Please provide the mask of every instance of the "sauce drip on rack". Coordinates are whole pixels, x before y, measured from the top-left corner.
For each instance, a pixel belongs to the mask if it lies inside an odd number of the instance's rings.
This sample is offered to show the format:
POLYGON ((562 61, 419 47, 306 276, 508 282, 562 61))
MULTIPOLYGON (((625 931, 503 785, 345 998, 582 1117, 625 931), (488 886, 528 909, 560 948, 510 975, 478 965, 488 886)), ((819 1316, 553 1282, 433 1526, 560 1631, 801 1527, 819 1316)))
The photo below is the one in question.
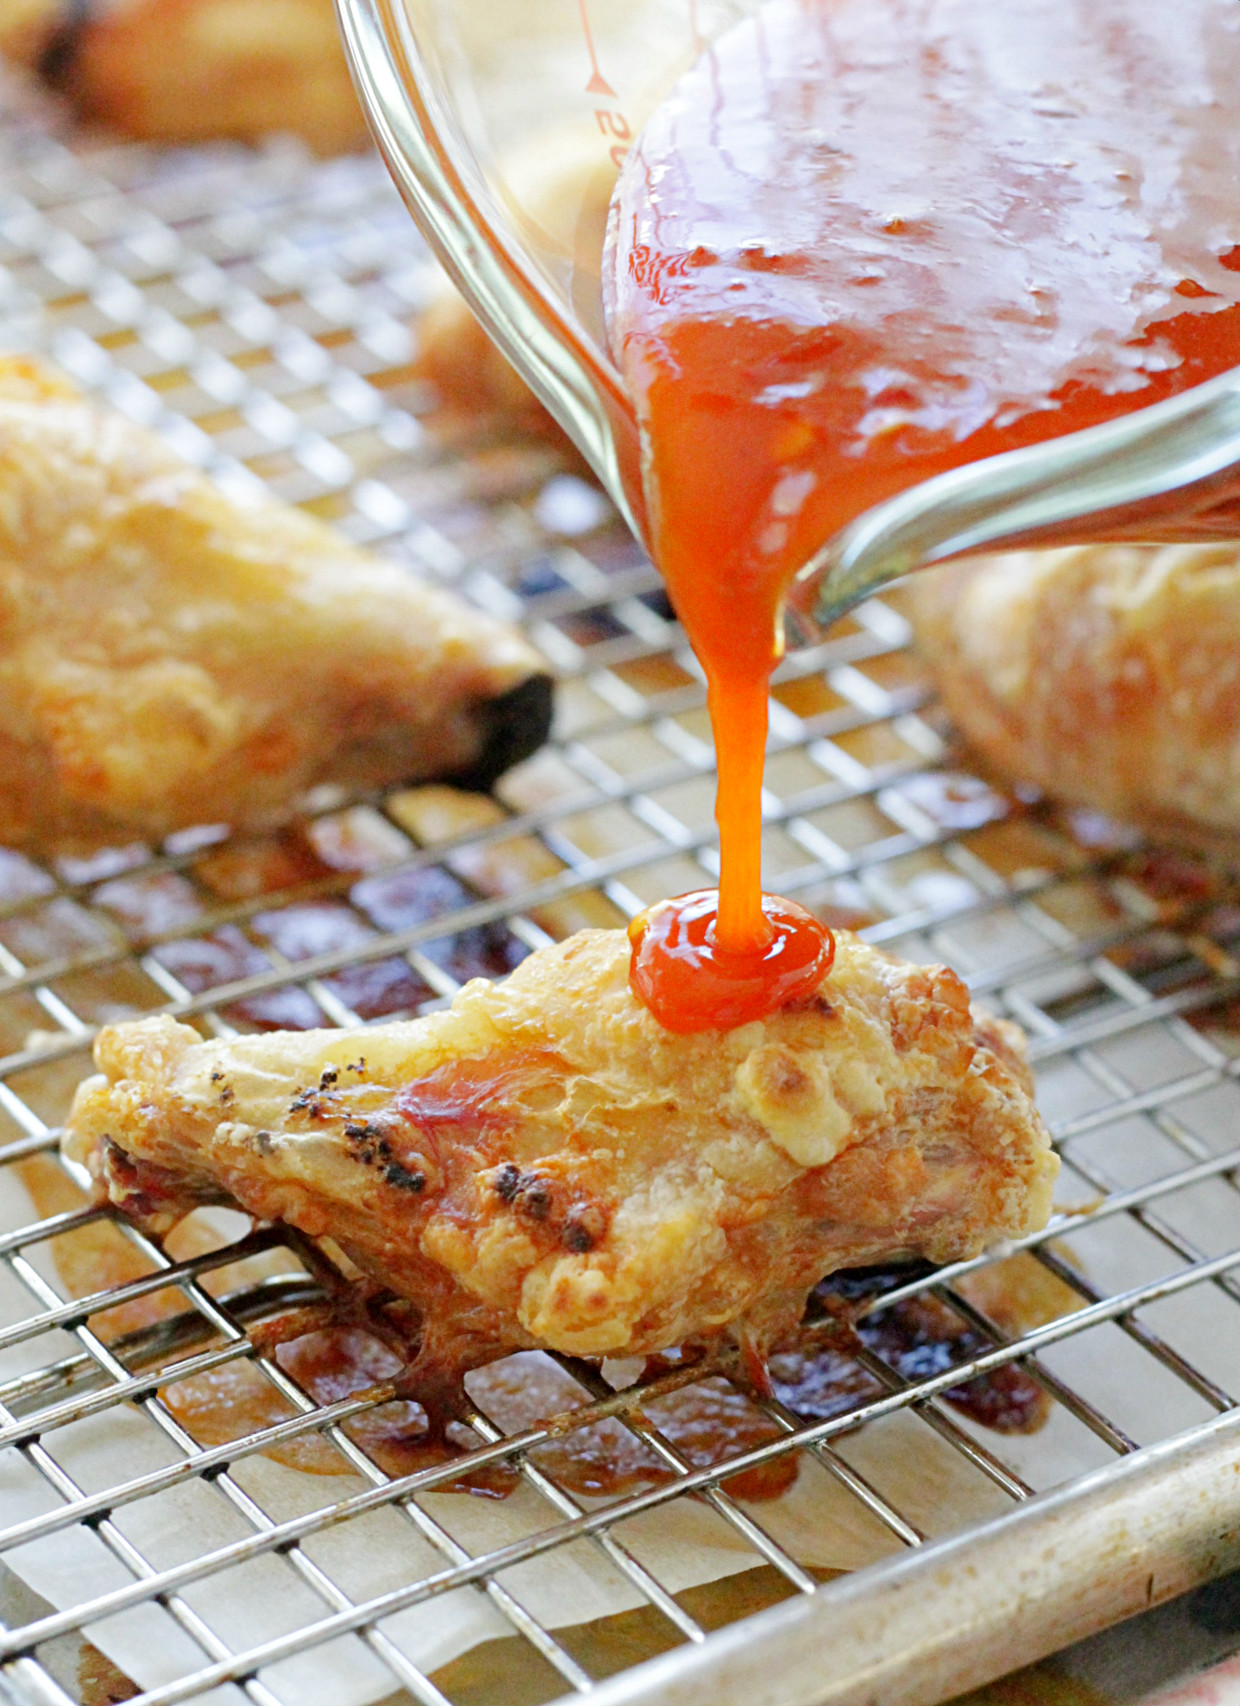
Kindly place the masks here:
MULTIPOLYGON (((691 1385, 643 1400, 642 1411, 694 1467, 716 1464, 779 1437, 782 1431, 745 1391, 704 1369, 691 1385)), ((294 1406, 247 1357, 160 1387, 159 1400, 204 1448, 237 1440, 294 1418, 294 1406)), ((532 1454, 538 1466, 569 1491, 603 1497, 674 1478, 675 1473, 621 1421, 611 1418, 576 1429, 565 1427, 532 1454)), ((855 1326, 858 1340, 908 1380, 968 1361, 990 1346, 962 1317, 931 1297, 913 1297, 855 1326)), ((329 1404, 393 1379, 402 1365, 398 1355, 359 1327, 341 1322, 282 1341, 273 1350, 278 1363, 316 1403, 329 1404)), ((847 1341, 807 1339, 771 1360, 774 1390, 783 1403, 810 1422, 841 1414, 882 1395, 883 1383, 858 1363, 847 1341)), ((513 1355, 467 1376, 471 1397, 508 1433, 579 1410, 588 1397, 569 1372, 539 1352, 513 1355)), ((395 1400, 364 1411, 342 1424, 345 1435, 388 1474, 399 1476, 462 1456, 479 1441, 465 1429, 431 1430, 425 1409, 414 1401, 395 1400)), ((1012 1337, 1078 1307, 1080 1300, 1025 1253, 962 1279, 959 1287, 1012 1337)), ((52 1255, 68 1296, 85 1296, 125 1284, 150 1271, 149 1259, 111 1222, 100 1219, 53 1240, 52 1255)), ((158 1327, 210 1331, 175 1285, 92 1315, 90 1327, 133 1368, 179 1354, 153 1334, 158 1327)), ((1036 1432, 1050 1413, 1045 1393, 1020 1366, 1012 1363, 946 1391, 947 1402, 990 1429, 1007 1433, 1036 1432)), ((904 1267, 836 1274, 817 1289, 818 1311, 848 1321, 868 1299, 904 1283, 914 1270, 904 1267)), ((51 1156, 37 1155, 18 1163, 19 1176, 40 1216, 81 1208, 82 1193, 51 1156)), ((318 1475, 349 1474, 348 1459, 318 1430, 268 1444, 263 1453, 288 1467, 318 1475)), ((725 1483, 735 1496, 755 1502, 779 1498, 796 1481, 798 1454, 787 1454, 733 1476, 725 1483)), ((273 1250, 206 1275, 209 1290, 231 1296, 280 1271, 300 1272, 299 1262, 273 1250)), ((495 1498, 511 1493, 520 1479, 510 1464, 491 1464, 439 1485, 441 1490, 495 1498)), ((222 1245, 208 1211, 198 1211, 168 1235, 169 1253, 185 1260, 222 1245)), ((190 1330, 180 1349, 199 1342, 190 1330)))
MULTIPOLYGON (((786 1000, 770 952, 775 924, 760 887, 761 796, 769 677, 782 649, 781 606, 792 578, 836 530, 876 503, 949 468, 1146 406, 1240 363, 1240 37, 1233 0, 1186 0, 1171 31, 1159 0, 791 0, 773 0, 711 47, 653 116, 626 160, 613 201, 605 289, 609 336, 640 418, 653 551, 705 673, 719 765, 720 884, 715 927, 694 974, 700 982, 715 955, 747 970, 765 1012, 786 1000)), ((643 1000, 702 1028, 665 912, 639 926, 632 985, 643 1000)), ((701 925, 697 896, 679 936, 701 925)))

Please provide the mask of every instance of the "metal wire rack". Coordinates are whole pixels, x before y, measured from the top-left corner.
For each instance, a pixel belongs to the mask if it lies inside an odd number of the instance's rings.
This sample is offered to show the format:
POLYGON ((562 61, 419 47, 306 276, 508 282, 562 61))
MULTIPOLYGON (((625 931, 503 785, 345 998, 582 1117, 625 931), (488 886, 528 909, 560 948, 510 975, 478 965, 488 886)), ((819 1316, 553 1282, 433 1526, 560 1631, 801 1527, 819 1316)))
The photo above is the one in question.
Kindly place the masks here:
MULTIPOLYGON (((1042 1103, 1065 1159, 1061 1215, 1023 1250, 897 1280, 871 1298, 861 1328, 918 1301, 950 1324, 919 1362, 864 1334, 837 1363, 831 1404, 797 1410, 793 1389, 762 1407, 715 1370, 712 1391, 745 1410, 745 1430, 722 1449, 677 1432, 675 1402, 703 1373, 674 1364, 628 1388, 579 1363, 559 1366, 556 1412, 512 1426, 480 1399, 464 1456, 395 1473, 359 1426, 394 1400, 382 1379, 316 1400, 262 1333, 262 1322, 322 1298, 322 1258, 292 1234, 259 1229, 177 1252, 105 1220, 58 1157, 56 1128, 100 1022, 163 1007, 214 1033, 277 1026, 347 1025, 420 1010, 582 923, 613 923, 714 873, 710 750, 700 680, 650 567, 599 497, 550 445, 507 438, 483 421, 426 423, 411 326, 436 276, 376 160, 314 164, 288 144, 265 151, 69 147, 11 97, 0 136, 0 295, 10 330, 229 481, 254 479, 526 626, 561 678, 556 741, 481 802, 426 788, 357 800, 324 795, 284 834, 239 845, 212 830, 50 866, 0 851, 0 1688, 36 1702, 405 1700, 507 1705, 580 1694, 607 1701, 724 1699, 718 1655, 758 1654, 770 1702, 818 1698, 771 1644, 798 1605, 874 1610, 919 1557, 997 1543, 1045 1508, 1085 1512, 1112 1487, 1138 1512, 1152 1485, 1171 1498, 1205 1448, 1229 1451, 1240 1383, 1240 907, 1206 865, 1149 852, 1108 827, 1002 797, 953 759, 894 602, 868 604, 822 647, 789 660, 776 687, 766 794, 768 880, 902 955, 946 959, 1031 1034, 1042 1103), (176 1396, 243 1367, 267 1396, 258 1420, 209 1438, 176 1396), (564 1465, 601 1428, 645 1465, 623 1488, 583 1490, 564 1465), (970 1398, 1003 1371, 1019 1371, 1042 1426, 997 1433, 970 1398), (504 1506, 450 1488, 499 1469, 518 1490, 504 1506), (269 1459, 308 1444, 331 1458, 332 1476, 269 1459), (978 1285, 997 1265, 1018 1278, 1006 1295, 978 1285), (1115 1472, 1136 1453, 1143 1480, 1115 1472)), ((1148 1545, 1150 1599, 1228 1562, 1187 1504, 1148 1545)), ((1134 1603, 1090 1595, 1086 1548, 1055 1569, 1088 1611, 1008 1645, 1010 1663, 1134 1603)), ((889 1697, 937 1699, 968 1665, 903 1682, 889 1697)))

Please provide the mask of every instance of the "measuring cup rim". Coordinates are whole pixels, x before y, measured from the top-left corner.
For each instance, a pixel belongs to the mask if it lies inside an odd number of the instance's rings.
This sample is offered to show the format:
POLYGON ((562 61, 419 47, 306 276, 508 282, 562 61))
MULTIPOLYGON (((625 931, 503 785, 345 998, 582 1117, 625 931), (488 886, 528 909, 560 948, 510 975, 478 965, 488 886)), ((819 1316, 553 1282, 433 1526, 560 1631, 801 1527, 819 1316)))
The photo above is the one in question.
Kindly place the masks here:
MULTIPOLYGON (((539 269, 515 242, 482 175, 471 170, 473 152, 466 143, 458 156, 448 144, 461 128, 436 91, 400 0, 335 0, 353 80, 378 148, 397 186, 445 270, 494 339, 553 414, 561 419, 561 394, 542 378, 544 366, 580 401, 579 376, 584 373, 597 400, 600 392, 617 415, 633 414, 628 393, 609 353, 568 316, 539 275, 539 269), (524 324, 512 326, 512 292, 529 312, 524 324), (506 314, 499 313, 496 297, 504 289, 506 314)), ((580 439, 581 420, 562 421, 627 513, 628 505, 607 468, 580 439)))

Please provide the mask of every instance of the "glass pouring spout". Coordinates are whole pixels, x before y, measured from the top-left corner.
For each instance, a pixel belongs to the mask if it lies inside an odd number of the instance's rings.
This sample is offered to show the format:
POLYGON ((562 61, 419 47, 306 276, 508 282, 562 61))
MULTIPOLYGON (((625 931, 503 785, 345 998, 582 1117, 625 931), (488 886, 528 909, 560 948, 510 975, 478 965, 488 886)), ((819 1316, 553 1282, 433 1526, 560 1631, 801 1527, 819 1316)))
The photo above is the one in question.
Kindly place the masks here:
MULTIPOLYGON (((608 353, 602 319, 603 240, 607 205, 623 160, 643 123, 687 68, 726 31, 760 9, 757 0, 336 0, 348 56, 376 142, 415 221, 486 330, 579 449, 637 536, 646 537, 639 428, 623 381, 608 353)), ((811 644, 848 606, 921 565, 976 551, 1119 540, 1150 542, 1224 540, 1240 536, 1240 368, 1109 422, 943 472, 879 504, 827 541, 799 573, 789 595, 788 643, 811 644)))
POLYGON ((799 573, 789 598, 789 641, 794 644, 814 643, 833 621, 861 599, 916 568, 978 551, 1121 541, 1149 543, 1229 541, 1240 537, 1240 369, 1233 369, 1179 395, 1116 420, 967 465, 930 479, 871 509, 830 539, 799 573))

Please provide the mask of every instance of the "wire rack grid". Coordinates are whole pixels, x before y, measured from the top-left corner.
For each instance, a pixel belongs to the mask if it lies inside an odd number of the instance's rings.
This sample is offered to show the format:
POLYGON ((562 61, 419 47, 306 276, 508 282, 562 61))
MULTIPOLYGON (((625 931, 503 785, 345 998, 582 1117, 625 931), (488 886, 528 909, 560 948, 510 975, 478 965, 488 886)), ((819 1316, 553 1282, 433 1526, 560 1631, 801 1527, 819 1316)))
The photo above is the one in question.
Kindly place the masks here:
POLYGON ((480 1397, 462 1456, 398 1471, 369 1447, 364 1425, 395 1402, 384 1372, 333 1394, 301 1379, 261 1331, 264 1321, 323 1299, 323 1256, 284 1230, 233 1228, 196 1247, 162 1247, 92 1208, 57 1150, 57 1126, 100 1023, 163 1008, 209 1033, 361 1023, 421 1011, 583 923, 620 924, 650 900, 713 876, 712 760, 699 675, 648 562, 555 447, 441 415, 428 427, 410 328, 436 277, 376 160, 313 164, 291 147, 178 154, 68 146, 10 96, 0 140, 0 291, 12 336, 47 350, 73 375, 232 483, 255 480, 528 628, 560 676, 557 739, 481 801, 426 787, 357 800, 323 794, 281 835, 239 844, 215 829, 51 865, 0 852, 0 1456, 0 1676, 21 1701, 241 1701, 529 1702, 597 1691, 644 1659, 689 1647, 783 1599, 825 1594, 840 1569, 912 1553, 1234 1411, 1240 1387, 1240 957, 1240 913, 1224 879, 1199 862, 1149 852, 1106 825, 1001 795, 954 760, 893 601, 867 604, 822 646, 788 660, 775 690, 765 806, 767 881, 902 955, 947 960, 1031 1035, 1041 1100, 1065 1160, 1060 1215, 1022 1250, 896 1279, 864 1304, 859 1335, 818 1407, 791 1378, 763 1405, 714 1368, 712 1392, 744 1420, 720 1447, 677 1422, 676 1401, 705 1377, 673 1362, 645 1377, 562 1362, 551 1413, 512 1416, 480 1397), (242 1368, 265 1398, 216 1436, 184 1397, 242 1368), (576 1444, 603 1437, 639 1461, 627 1484, 604 1491, 570 1472, 576 1444), (1015 1372, 1039 1427, 998 1432, 973 1397, 1015 1372), (907 1306, 938 1310, 939 1338, 908 1357, 880 1329, 907 1306), (451 1489, 495 1471, 508 1476, 503 1504, 451 1489), (305 1472, 305 1446, 326 1454, 332 1474, 305 1472))

